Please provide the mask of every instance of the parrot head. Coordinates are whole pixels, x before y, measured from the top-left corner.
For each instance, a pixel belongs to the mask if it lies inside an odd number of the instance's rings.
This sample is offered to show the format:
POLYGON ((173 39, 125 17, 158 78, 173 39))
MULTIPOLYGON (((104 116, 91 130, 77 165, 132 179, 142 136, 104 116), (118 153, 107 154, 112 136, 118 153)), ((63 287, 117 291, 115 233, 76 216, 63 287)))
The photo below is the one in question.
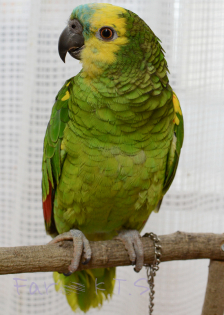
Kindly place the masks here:
POLYGON ((63 31, 59 39, 58 49, 60 57, 65 62, 67 51, 72 57, 81 61, 83 65, 83 70, 90 74, 100 74, 106 69, 120 66, 139 62, 143 60, 145 54, 149 53, 151 41, 158 42, 157 38, 145 22, 132 12, 123 8, 104 3, 95 3, 77 6, 73 11, 66 27, 63 31))

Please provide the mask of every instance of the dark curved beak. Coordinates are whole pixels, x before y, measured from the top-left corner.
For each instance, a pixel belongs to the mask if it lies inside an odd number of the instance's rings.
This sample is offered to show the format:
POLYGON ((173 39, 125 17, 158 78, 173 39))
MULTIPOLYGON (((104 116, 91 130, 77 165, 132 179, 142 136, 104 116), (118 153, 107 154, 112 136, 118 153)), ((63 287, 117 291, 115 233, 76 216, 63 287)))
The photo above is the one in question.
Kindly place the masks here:
POLYGON ((69 52, 71 56, 79 60, 80 60, 80 53, 83 47, 84 43, 84 38, 82 34, 77 34, 71 30, 69 26, 67 26, 60 35, 58 45, 58 51, 60 56, 64 63, 67 52, 69 52))

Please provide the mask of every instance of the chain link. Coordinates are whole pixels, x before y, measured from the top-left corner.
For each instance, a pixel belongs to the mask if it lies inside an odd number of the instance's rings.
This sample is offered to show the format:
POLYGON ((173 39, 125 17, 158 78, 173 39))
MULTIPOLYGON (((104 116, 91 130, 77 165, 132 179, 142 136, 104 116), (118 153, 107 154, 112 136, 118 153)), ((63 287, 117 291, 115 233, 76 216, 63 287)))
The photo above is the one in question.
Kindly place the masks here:
POLYGON ((160 240, 157 235, 151 232, 152 233, 147 233, 142 237, 150 237, 152 240, 154 244, 155 252, 155 258, 153 264, 149 265, 146 265, 147 281, 149 285, 149 315, 152 315, 153 312, 154 302, 153 303, 155 291, 154 289, 155 285, 154 282, 154 278, 156 275, 156 273, 159 269, 160 260, 161 256, 161 249, 160 240))

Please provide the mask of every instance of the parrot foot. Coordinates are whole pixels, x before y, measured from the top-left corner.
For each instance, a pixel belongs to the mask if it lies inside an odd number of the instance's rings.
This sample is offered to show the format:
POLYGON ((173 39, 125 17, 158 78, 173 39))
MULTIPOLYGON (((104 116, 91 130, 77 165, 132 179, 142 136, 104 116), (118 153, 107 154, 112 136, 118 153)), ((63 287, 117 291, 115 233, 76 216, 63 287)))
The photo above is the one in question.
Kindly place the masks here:
POLYGON ((77 269, 79 265, 82 253, 83 253, 84 260, 81 264, 86 264, 90 261, 91 257, 91 250, 90 245, 88 240, 85 236, 80 230, 72 229, 68 232, 66 232, 59 235, 49 242, 48 244, 53 244, 61 241, 68 240, 73 240, 74 250, 74 254, 73 259, 68 267, 69 273, 65 274, 67 276, 75 272, 77 269))
POLYGON ((135 267, 134 269, 137 273, 138 272, 142 269, 144 262, 144 254, 143 245, 141 241, 141 237, 138 231, 136 230, 123 230, 119 232, 119 234, 113 239, 118 239, 122 241, 124 243, 125 247, 128 252, 130 260, 135 267))

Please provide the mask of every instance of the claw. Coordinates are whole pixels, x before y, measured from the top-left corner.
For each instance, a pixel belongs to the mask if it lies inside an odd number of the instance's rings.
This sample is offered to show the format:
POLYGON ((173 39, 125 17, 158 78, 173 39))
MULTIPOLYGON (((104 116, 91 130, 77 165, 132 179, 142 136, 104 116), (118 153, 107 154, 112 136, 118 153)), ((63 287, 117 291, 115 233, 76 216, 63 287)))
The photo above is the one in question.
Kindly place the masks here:
POLYGON ((73 272, 69 272, 67 273, 63 273, 64 277, 65 275, 66 277, 71 275, 72 273, 73 272))
POLYGON ((130 260, 133 266, 135 263, 135 267, 134 269, 137 273, 138 272, 142 269, 144 262, 144 255, 143 246, 141 241, 141 237, 138 231, 136 230, 122 230, 115 239, 119 239, 120 240, 124 243, 125 247, 128 252, 130 260))
POLYGON ((52 240, 48 244, 53 244, 61 241, 68 240, 73 240, 74 250, 74 255, 70 265, 68 266, 69 273, 63 275, 68 276, 76 271, 79 265, 82 253, 83 253, 84 260, 83 264, 87 264, 90 261, 91 257, 91 249, 89 243, 89 242, 82 232, 78 230, 73 229, 68 232, 63 233, 57 236, 52 240))
POLYGON ((84 260, 82 263, 84 265, 88 264, 91 258, 92 257, 89 258, 84 260))

